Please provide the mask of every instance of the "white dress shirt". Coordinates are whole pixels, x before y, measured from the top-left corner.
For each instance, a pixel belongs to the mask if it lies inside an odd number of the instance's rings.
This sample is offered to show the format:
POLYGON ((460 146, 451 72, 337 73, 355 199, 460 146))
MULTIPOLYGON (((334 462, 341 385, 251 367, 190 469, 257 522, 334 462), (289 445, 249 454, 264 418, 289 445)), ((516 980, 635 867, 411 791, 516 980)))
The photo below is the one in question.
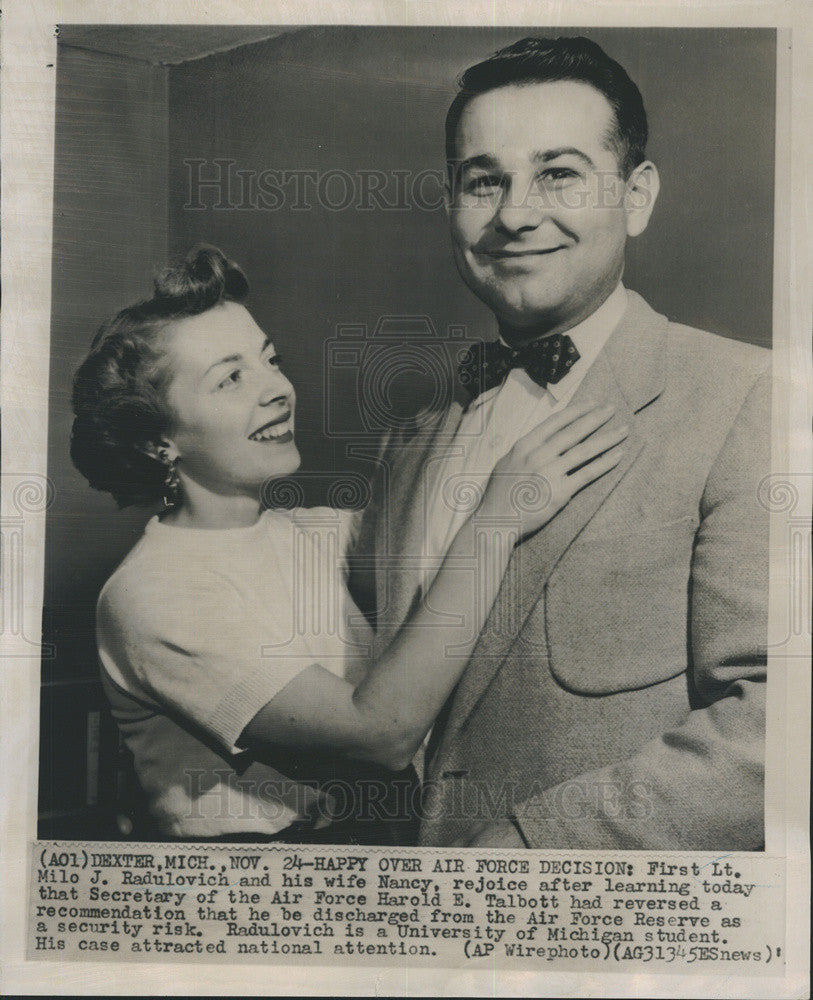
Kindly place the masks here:
POLYGON ((558 383, 541 387, 522 369, 512 369, 501 384, 471 400, 464 414, 453 440, 445 449, 445 455, 429 473, 431 477, 424 555, 424 587, 428 588, 457 532, 471 512, 471 507, 454 501, 455 494, 469 498, 478 490, 484 489, 497 463, 521 437, 568 403, 611 334, 622 318, 627 306, 627 292, 620 283, 599 308, 585 320, 567 332, 578 350, 580 359, 558 383))

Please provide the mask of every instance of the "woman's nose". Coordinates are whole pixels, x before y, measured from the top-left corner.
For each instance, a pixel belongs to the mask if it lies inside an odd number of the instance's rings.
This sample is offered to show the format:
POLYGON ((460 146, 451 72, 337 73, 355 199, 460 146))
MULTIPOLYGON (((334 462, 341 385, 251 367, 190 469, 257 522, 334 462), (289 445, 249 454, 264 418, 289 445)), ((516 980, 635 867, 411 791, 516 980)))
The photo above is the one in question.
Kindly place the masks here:
POLYGON ((291 383, 281 371, 270 369, 261 390, 260 397, 260 405, 266 406, 276 402, 285 402, 291 400, 294 394, 293 387, 291 383))

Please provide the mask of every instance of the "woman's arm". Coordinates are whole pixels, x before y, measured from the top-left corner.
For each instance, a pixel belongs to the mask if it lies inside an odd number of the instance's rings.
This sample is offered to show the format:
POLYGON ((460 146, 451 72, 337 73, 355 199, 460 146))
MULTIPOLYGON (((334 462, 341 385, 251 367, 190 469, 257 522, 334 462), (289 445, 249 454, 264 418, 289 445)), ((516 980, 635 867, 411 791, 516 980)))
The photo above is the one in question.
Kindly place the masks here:
MULTIPOLYGON (((400 631, 391 645, 356 688, 316 663, 304 669, 259 711, 243 731, 240 744, 260 748, 264 745, 324 746, 398 770, 409 764, 463 670, 493 604, 511 554, 509 545, 489 554, 498 562, 488 574, 480 574, 481 600, 473 601, 470 587, 460 585, 464 577, 456 567, 470 563, 476 552, 476 521, 470 518, 458 532, 421 607, 400 631), (455 624, 437 624, 440 612, 455 624)), ((522 479, 542 488, 540 502, 534 510, 524 512, 518 526, 519 538, 536 531, 556 514, 576 492, 614 467, 621 457, 620 445, 627 432, 600 430, 613 414, 611 408, 591 409, 568 407, 548 419, 520 440, 496 466, 476 515, 496 518, 511 510, 511 496, 522 479)))

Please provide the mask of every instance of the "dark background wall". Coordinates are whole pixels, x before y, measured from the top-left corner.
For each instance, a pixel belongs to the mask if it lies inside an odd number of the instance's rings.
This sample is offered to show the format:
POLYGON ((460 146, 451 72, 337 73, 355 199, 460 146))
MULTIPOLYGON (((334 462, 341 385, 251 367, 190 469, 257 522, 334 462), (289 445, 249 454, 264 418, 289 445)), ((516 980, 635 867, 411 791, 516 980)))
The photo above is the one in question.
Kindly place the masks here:
POLYGON ((100 585, 139 535, 145 518, 141 512, 118 513, 110 498, 91 491, 68 460, 71 380, 99 323, 123 304, 144 294, 155 262, 165 257, 167 246, 167 69, 119 56, 59 46, 55 124, 55 153, 51 357, 49 396, 49 476, 55 487, 46 533, 43 639, 54 648, 54 657, 43 660, 39 796, 42 834, 64 836, 111 835, 109 800, 113 796, 115 736, 100 689, 93 631, 93 608, 100 585))
POLYGON ((68 446, 72 416, 70 399, 72 375, 86 354, 94 332, 106 317, 147 292, 154 265, 166 258, 168 233, 167 148, 168 113, 166 69, 140 61, 63 46, 59 47, 56 113, 51 355, 49 398, 49 475, 57 489, 47 531, 45 604, 54 609, 87 602, 107 576, 110 558, 126 551, 144 519, 137 515, 118 515, 110 498, 92 491, 70 463, 68 446))
MULTIPOLYGON (((148 292, 153 268, 200 240, 217 244, 244 266, 253 287, 249 305, 259 323, 274 337, 299 395, 297 425, 304 470, 326 474, 302 479, 307 503, 324 502, 326 475, 349 468, 364 476, 371 465, 348 454, 348 441, 365 439, 353 366, 333 370, 325 358, 338 327, 357 327, 349 342, 360 343, 388 316, 390 332, 426 330, 427 319, 442 339, 451 325, 479 337, 493 334, 491 314, 464 288, 452 263, 438 179, 443 172, 443 119, 462 69, 534 29, 339 28, 293 30, 264 41, 170 66, 149 63, 150 43, 131 30, 137 58, 61 45, 58 60, 49 472, 57 491, 49 515, 46 546, 45 639, 55 643, 56 658, 43 664, 48 706, 43 725, 41 806, 54 816, 66 815, 86 798, 85 777, 70 783, 63 731, 70 724, 83 754, 89 743, 84 710, 98 696, 56 697, 60 684, 96 677, 92 611, 100 586, 137 537, 148 513, 117 511, 111 498, 92 492, 69 463, 70 380, 101 320, 148 292), (48 714, 76 708, 69 721, 48 714)), ((650 122, 650 154, 661 170, 662 190, 649 230, 630 245, 625 282, 671 318, 765 346, 771 340, 775 35, 768 30, 557 29, 558 34, 587 34, 625 66, 642 91, 650 122)), ((393 382, 394 398, 419 395, 422 379, 409 371, 393 382)), ((127 29, 117 30, 114 47, 127 50, 127 29)), ((105 30, 96 27, 92 44, 104 49, 105 30)), ((218 28, 212 28, 210 51, 219 48, 218 28)))

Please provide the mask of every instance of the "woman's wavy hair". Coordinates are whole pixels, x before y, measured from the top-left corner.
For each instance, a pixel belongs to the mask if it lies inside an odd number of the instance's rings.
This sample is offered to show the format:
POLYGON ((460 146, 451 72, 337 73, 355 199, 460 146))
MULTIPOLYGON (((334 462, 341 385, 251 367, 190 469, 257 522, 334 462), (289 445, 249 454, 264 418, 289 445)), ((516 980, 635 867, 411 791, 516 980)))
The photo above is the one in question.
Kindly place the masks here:
POLYGON ((111 493, 120 507, 136 504, 152 504, 163 496, 167 468, 159 459, 148 452, 159 441, 173 421, 166 391, 173 375, 164 346, 164 331, 172 321, 204 313, 223 301, 243 302, 248 294, 248 281, 239 267, 215 247, 203 244, 195 246, 180 264, 166 268, 155 277, 153 296, 126 308, 101 327, 92 341, 90 353, 75 375, 72 400, 75 417, 71 437, 71 459, 93 488, 111 493))

